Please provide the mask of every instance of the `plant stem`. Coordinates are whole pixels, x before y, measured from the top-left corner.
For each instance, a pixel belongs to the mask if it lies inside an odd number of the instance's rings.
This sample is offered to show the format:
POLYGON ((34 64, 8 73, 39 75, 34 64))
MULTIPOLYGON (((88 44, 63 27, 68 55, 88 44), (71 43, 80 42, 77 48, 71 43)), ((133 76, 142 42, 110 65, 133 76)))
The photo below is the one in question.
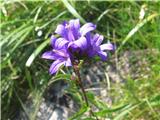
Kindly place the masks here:
POLYGON ((74 70, 75 73, 78 78, 77 82, 79 86, 80 87, 83 94, 84 99, 86 103, 87 107, 89 107, 89 103, 86 95, 85 89, 84 89, 80 75, 78 63, 73 62, 73 66, 74 70))
MULTIPOLYGON (((89 104, 87 96, 85 90, 83 86, 82 81, 80 75, 79 68, 78 64, 79 66, 79 62, 73 61, 72 64, 73 64, 73 68, 75 73, 78 78, 77 82, 79 86, 81 89, 83 96, 84 99, 87 106, 88 107, 90 107, 89 104)), ((90 108, 90 115, 94 116, 95 117, 96 117, 96 120, 98 120, 98 118, 94 115, 94 113, 90 108)))

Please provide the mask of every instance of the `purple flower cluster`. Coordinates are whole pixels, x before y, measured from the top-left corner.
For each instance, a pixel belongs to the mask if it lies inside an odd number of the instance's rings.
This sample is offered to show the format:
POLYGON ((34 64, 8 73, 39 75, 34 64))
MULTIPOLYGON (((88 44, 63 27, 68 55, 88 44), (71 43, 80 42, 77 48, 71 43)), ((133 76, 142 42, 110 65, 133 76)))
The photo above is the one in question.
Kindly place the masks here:
POLYGON ((72 66, 72 62, 77 59, 83 58, 84 57, 88 57, 90 58, 98 55, 102 60, 106 60, 107 58, 107 52, 106 54, 105 50, 112 50, 115 48, 114 47, 111 43, 101 44, 103 40, 103 36, 98 34, 94 34, 90 32, 96 29, 96 25, 95 25, 92 23, 87 23, 80 27, 80 24, 79 19, 73 19, 75 20, 71 20, 68 22, 66 21, 61 24, 58 25, 55 31, 55 33, 59 35, 60 37, 51 36, 51 42, 52 50, 44 53, 42 56, 42 58, 53 60, 54 60, 50 68, 50 72, 51 74, 55 74, 62 65, 67 66, 72 66))

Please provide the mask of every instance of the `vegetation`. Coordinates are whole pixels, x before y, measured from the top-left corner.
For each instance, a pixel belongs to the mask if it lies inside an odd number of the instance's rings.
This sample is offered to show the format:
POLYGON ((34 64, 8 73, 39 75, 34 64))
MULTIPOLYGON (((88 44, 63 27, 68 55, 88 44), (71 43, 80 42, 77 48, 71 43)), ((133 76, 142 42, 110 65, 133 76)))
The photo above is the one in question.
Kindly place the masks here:
MULTIPOLYGON (((43 93, 49 84, 50 83, 59 79, 64 78, 70 81, 70 75, 63 75, 61 70, 57 76, 49 76, 48 69, 50 64, 49 61, 42 60, 41 56, 43 52, 50 49, 49 43, 51 34, 53 33, 57 25, 64 20, 69 20, 75 18, 79 18, 82 24, 88 21, 97 24, 97 32, 105 36, 106 41, 109 40, 117 45, 117 49, 114 53, 118 56, 121 56, 125 51, 148 50, 153 50, 153 54, 141 55, 143 61, 143 57, 148 61, 147 65, 151 70, 147 78, 139 76, 135 79, 132 79, 129 75, 124 83, 115 82, 111 82, 109 95, 113 100, 112 106, 109 107, 109 105, 90 94, 87 95, 90 101, 91 102, 97 104, 99 111, 94 114, 100 118, 108 118, 118 120, 141 120, 156 120, 160 119, 160 53, 160 1, 140 1, 142 2, 128 1, 123 2, 117 1, 70 1, 63 0, 61 1, 20 1, 22 0, 11 1, 3 0, 0 5, 1 13, 1 22, 0 26, 1 32, 1 39, 0 43, 1 49, 1 96, 2 100, 1 105, 2 106, 1 111, 3 120, 14 118, 17 110, 25 110, 24 103, 31 97, 33 97, 37 110, 43 93), (143 10, 145 14, 143 15, 143 10)), ((88 109, 82 104, 80 111, 71 118, 73 119, 80 119, 88 109)), ((31 116, 30 114, 30 119, 34 119, 37 111, 36 109, 31 116)), ((68 92, 75 89, 73 86, 68 92)), ((132 67, 138 67, 134 64, 133 62, 132 67)), ((146 74, 144 69, 143 73, 146 74)))

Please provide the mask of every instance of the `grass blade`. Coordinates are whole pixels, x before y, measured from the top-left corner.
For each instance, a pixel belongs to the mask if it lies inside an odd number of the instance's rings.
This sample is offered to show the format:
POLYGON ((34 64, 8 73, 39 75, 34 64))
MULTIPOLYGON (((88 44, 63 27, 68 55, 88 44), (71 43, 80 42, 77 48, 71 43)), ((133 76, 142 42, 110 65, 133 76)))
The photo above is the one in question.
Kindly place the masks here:
POLYGON ((120 120, 132 110, 139 106, 141 103, 134 105, 129 105, 125 108, 124 109, 123 111, 114 118, 114 120, 120 120))
MULTIPOLYGON (((4 38, 0 43, 0 47, 1 47, 7 42, 11 39, 10 38, 20 31, 24 29, 27 25, 28 24, 25 24, 15 30, 4 38)), ((15 39, 15 38, 14 37, 14 39, 15 39)))
MULTIPOLYGON (((22 32, 24 32, 23 36, 19 39, 17 39, 17 41, 15 45, 11 50, 12 52, 24 41, 22 40, 26 40, 25 39, 28 35, 32 29, 34 27, 32 26, 29 27, 25 29, 26 30, 22 32)), ((12 39, 12 41, 8 44, 10 44, 14 41, 12 39)))
POLYGON ((69 11, 69 12, 77 18, 79 18, 82 23, 86 23, 86 22, 74 8, 75 7, 72 7, 70 3, 66 0, 61 0, 69 11))
POLYGON ((58 19, 60 17, 66 13, 66 11, 61 12, 59 15, 58 15, 52 19, 48 22, 43 25, 38 29, 40 29, 44 28, 54 21, 58 19))
POLYGON ((128 34, 122 42, 120 47, 118 48, 116 52, 118 53, 120 50, 131 37, 143 26, 149 21, 158 16, 160 14, 154 13, 156 14, 153 14, 149 16, 141 22, 136 25, 128 34))
POLYGON ((43 7, 39 7, 35 16, 33 21, 35 24, 37 20, 40 12, 42 8, 43 7))
POLYGON ((26 66, 29 67, 30 67, 30 66, 34 60, 37 56, 37 54, 38 56, 40 52, 49 44, 50 40, 49 38, 48 40, 44 41, 31 55, 28 59, 26 63, 26 66))

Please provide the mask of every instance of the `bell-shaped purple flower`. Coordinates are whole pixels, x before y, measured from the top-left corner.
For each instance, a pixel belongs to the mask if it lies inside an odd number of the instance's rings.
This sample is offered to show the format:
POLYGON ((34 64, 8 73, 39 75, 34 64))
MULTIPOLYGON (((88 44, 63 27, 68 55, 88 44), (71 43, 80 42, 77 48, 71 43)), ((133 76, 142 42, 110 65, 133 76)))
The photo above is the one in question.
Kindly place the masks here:
POLYGON ((70 58, 68 53, 66 49, 62 48, 60 49, 54 49, 50 51, 45 52, 42 56, 42 58, 49 59, 50 60, 54 60, 54 61, 50 67, 50 70, 49 70, 51 74, 55 74, 62 65, 67 66, 72 66, 70 58))
POLYGON ((109 42, 101 45, 102 42, 104 38, 102 35, 97 34, 96 33, 93 37, 89 32, 86 37, 87 41, 88 48, 87 51, 86 51, 89 57, 93 57, 97 55, 100 56, 100 57, 104 62, 107 58, 107 54, 105 50, 110 50, 108 51, 113 50, 114 50, 114 46, 110 43, 109 42))
POLYGON ((52 47, 61 47, 67 45, 68 48, 75 49, 86 49, 87 47, 87 41, 85 37, 85 36, 87 33, 92 31, 96 29, 96 25, 95 25, 92 23, 88 23, 84 24, 81 28, 80 25, 79 19, 74 19, 76 20, 71 20, 68 22, 66 22, 66 21, 59 25, 57 27, 55 31, 55 33, 60 35, 60 38, 58 38, 52 39, 52 43, 50 43, 54 46, 52 47))
POLYGON ((54 60, 50 68, 50 72, 51 74, 55 74, 62 65, 67 66, 72 66, 71 60, 72 61, 82 59, 88 57, 93 57, 99 55, 102 60, 106 60, 107 58, 107 52, 104 50, 114 50, 114 46, 111 43, 101 44, 103 40, 103 36, 98 34, 92 34, 91 31, 95 30, 96 27, 97 26, 91 23, 87 23, 80 27, 80 23, 78 19, 74 19, 76 20, 71 20, 68 22, 66 22, 66 21, 56 27, 55 33, 59 35, 59 37, 52 36, 51 38, 51 42, 52 50, 44 53, 42 56, 42 58, 53 60, 54 60))

